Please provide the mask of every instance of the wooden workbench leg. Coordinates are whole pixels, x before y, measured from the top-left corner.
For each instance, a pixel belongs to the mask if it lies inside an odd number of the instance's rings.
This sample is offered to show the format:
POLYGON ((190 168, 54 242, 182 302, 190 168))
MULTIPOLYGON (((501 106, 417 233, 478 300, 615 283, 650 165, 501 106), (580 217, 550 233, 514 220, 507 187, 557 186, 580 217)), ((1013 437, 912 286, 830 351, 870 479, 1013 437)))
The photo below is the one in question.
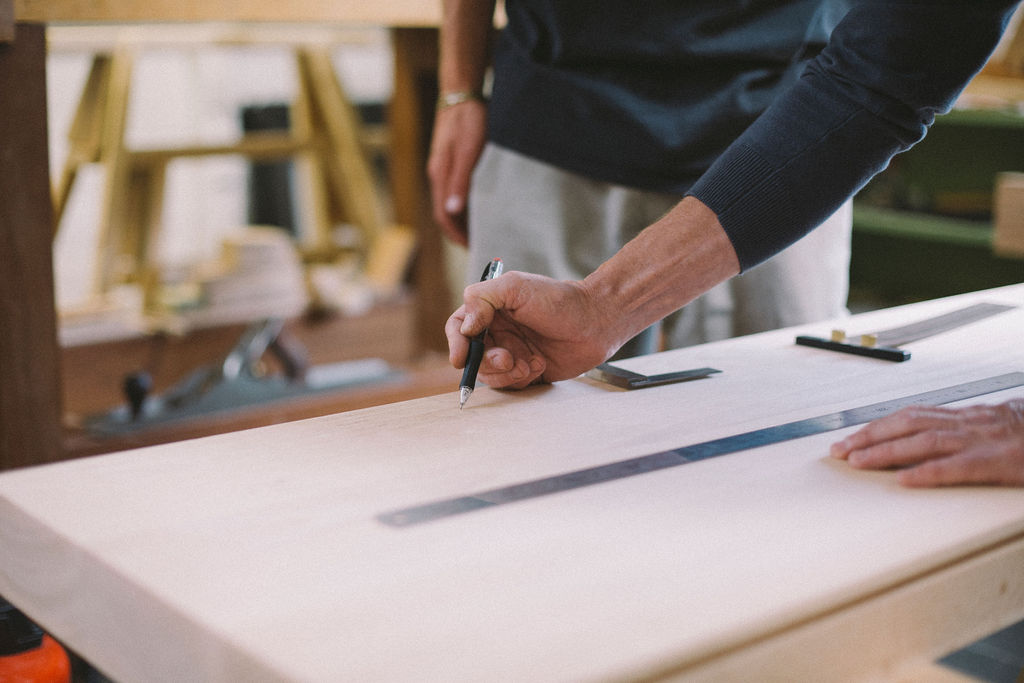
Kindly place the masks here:
POLYGON ((444 325, 451 310, 451 298, 447 282, 444 251, 440 229, 431 218, 431 207, 425 167, 433 123, 434 102, 437 96, 437 30, 432 28, 397 28, 392 30, 395 70, 394 92, 389 113, 391 148, 390 168, 395 219, 397 223, 414 227, 417 237, 417 254, 414 269, 414 282, 417 314, 416 329, 418 350, 434 350, 447 353, 444 325))
POLYGON ((0 43, 0 470, 57 460, 61 454, 61 399, 52 260, 53 215, 48 165, 46 88, 45 83, 45 37, 43 25, 17 24, 14 42, 0 43))

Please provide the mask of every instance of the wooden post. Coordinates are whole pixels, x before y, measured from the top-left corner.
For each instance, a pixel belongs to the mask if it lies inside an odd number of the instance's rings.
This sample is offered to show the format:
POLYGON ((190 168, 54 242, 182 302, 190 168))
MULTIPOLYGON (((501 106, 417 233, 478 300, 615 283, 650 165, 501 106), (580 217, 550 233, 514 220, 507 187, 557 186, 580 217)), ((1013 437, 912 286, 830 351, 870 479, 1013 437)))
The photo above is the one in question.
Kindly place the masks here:
POLYGON ((58 460, 61 454, 61 398, 52 261, 53 212, 48 165, 45 63, 46 55, 44 26, 18 23, 14 42, 0 43, 0 198, 0 316, 0 470, 58 460))
POLYGON ((418 349, 447 352, 444 325, 451 308, 441 231, 431 218, 431 206, 425 166, 432 132, 434 104, 437 96, 437 30, 430 28, 397 28, 392 30, 395 65, 394 93, 389 114, 389 124, 391 140, 391 174, 395 220, 416 230, 418 249, 414 269, 418 349))

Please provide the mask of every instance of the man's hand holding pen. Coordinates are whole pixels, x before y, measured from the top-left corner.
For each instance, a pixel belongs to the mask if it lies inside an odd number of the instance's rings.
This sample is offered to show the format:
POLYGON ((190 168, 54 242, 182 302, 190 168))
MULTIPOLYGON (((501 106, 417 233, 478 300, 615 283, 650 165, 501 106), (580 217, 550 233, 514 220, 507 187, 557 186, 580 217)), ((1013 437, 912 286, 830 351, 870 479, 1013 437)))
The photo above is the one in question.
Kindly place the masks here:
POLYGON ((491 387, 519 389, 535 383, 556 381, 576 377, 602 362, 616 350, 621 340, 610 340, 610 327, 602 323, 601 308, 581 282, 563 281, 527 273, 509 272, 498 278, 470 285, 464 292, 464 303, 449 317, 445 328, 452 366, 464 368, 472 337, 487 329, 487 347, 480 365, 479 378, 491 387))

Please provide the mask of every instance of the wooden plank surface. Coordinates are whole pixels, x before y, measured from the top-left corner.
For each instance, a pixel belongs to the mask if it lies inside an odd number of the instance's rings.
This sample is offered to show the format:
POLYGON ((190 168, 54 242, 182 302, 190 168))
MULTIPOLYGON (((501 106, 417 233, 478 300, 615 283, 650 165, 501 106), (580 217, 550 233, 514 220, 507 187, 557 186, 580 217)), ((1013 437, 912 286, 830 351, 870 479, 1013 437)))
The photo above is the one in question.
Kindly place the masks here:
MULTIPOLYGON (((479 389, 460 413, 455 393, 193 441, 0 474, 0 592, 117 680, 594 680, 650 678, 795 680, 827 670, 834 679, 888 679, 1024 616, 1024 489, 978 487, 910 491, 896 486, 892 472, 861 472, 826 457, 834 432, 404 528, 384 527, 374 517, 389 510, 506 485, 1024 369, 1024 307, 912 344, 913 360, 898 364, 794 346, 795 333, 826 335, 830 325, 807 326, 634 359, 629 368, 650 373, 709 365, 724 371, 710 379, 630 392, 579 379, 517 393, 479 389)), ((852 333, 895 327, 981 300, 1024 305, 1024 284, 985 293, 866 314, 842 325, 852 333)), ((1024 395, 1019 388, 971 400, 977 404, 1024 395)))
POLYGON ((61 399, 54 302, 51 243, 53 218, 50 192, 47 149, 44 30, 42 26, 18 24, 16 41, 0 44, 0 98, 4 102, 0 119, 0 298, 0 470, 51 461, 59 457, 61 399))
POLYGON ((285 3, 272 0, 151 0, 144 2, 125 0, 14 0, 15 15, 19 21, 44 22, 77 22, 220 21, 339 22, 394 26, 436 26, 440 20, 440 3, 436 0, 389 0, 385 2, 367 2, 363 0, 293 0, 285 3))

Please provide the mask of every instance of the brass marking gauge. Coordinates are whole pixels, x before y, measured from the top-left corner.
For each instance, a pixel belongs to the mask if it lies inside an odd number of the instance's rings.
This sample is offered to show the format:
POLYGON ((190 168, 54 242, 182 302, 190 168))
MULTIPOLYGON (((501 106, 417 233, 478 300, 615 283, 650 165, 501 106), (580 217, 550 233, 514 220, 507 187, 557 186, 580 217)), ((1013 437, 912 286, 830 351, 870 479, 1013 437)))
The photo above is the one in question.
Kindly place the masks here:
POLYGON ((847 336, 843 330, 833 330, 830 339, 803 335, 796 337, 796 344, 805 346, 899 362, 910 360, 911 353, 897 347, 965 325, 1014 308, 1016 306, 983 302, 910 324, 877 332, 847 336), (859 344, 847 340, 859 338, 859 344))

